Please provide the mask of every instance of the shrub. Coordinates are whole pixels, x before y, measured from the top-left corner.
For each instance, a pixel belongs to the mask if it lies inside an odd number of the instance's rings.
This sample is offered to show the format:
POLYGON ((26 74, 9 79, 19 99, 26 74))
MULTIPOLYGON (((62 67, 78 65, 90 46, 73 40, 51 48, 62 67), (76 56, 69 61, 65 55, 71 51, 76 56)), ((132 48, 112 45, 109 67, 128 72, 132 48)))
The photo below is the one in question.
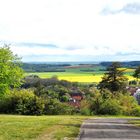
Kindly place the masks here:
POLYGON ((125 95, 120 95, 120 97, 118 98, 120 106, 121 106, 123 113, 123 115, 134 115, 132 113, 134 109, 138 106, 137 102, 133 96, 125 95))
POLYGON ((112 98, 113 96, 113 94, 107 89, 102 89, 100 93, 101 93, 101 96, 103 100, 107 100, 112 98))
POLYGON ((140 118, 140 107, 139 106, 135 108, 134 108, 131 113, 132 116, 139 116, 140 118))
POLYGON ((94 100, 93 101, 91 107, 91 109, 94 115, 95 114, 99 114, 100 106, 101 105, 103 101, 102 102, 102 98, 98 98, 94 100))
POLYGON ((68 115, 73 114, 74 108, 70 106, 67 104, 62 103, 56 99, 53 99, 49 101, 47 105, 46 103, 45 112, 44 110, 45 114, 54 115, 68 115))
POLYGON ((63 102, 68 102, 69 101, 69 97, 67 95, 63 95, 63 97, 62 95, 60 100, 63 102))
POLYGON ((16 111, 18 114, 29 115, 41 115, 43 112, 44 107, 44 103, 43 100, 35 96, 34 97, 27 100, 19 100, 21 101, 17 104, 16 111))
POLYGON ((91 115, 91 111, 90 107, 91 105, 90 101, 84 100, 82 100, 80 106, 80 111, 81 115, 91 115))
POLYGON ((104 115, 118 115, 122 113, 121 108, 121 107, 116 99, 109 99, 103 100, 102 97, 97 98, 95 101, 94 99, 91 107, 93 114, 99 115, 97 114, 104 115))
POLYGON ((102 114, 103 115, 107 114, 108 115, 120 115, 121 113, 121 107, 120 106, 115 99, 113 99, 109 100, 111 99, 107 100, 101 104, 99 110, 98 109, 98 114, 102 114))
POLYGON ((14 90, 9 94, 8 94, 3 98, 1 103, 0 104, 0 109, 2 113, 11 113, 16 114, 33 115, 38 115, 42 114, 44 108, 44 104, 43 100, 42 100, 36 96, 35 96, 33 92, 29 90, 14 90))
POLYGON ((111 93, 108 89, 103 89, 99 92, 95 92, 93 99, 91 103, 91 109, 93 114, 108 115, 118 115, 122 113, 120 104, 119 103, 117 99, 115 99, 114 95, 115 97, 115 95, 111 93))
POLYGON ((82 108, 80 112, 81 112, 81 115, 87 115, 87 116, 91 115, 91 110, 88 108, 82 108))

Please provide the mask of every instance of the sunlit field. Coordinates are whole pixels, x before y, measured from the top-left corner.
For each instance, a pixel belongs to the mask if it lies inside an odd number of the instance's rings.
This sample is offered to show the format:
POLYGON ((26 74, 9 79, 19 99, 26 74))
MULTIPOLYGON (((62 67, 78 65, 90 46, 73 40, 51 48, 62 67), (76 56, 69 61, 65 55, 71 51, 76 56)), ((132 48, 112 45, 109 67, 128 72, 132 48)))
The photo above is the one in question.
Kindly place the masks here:
POLYGON ((92 76, 93 75, 89 76, 63 76, 57 77, 61 80, 65 80, 73 82, 98 82, 96 83, 100 82, 103 75, 98 75, 92 76))
POLYGON ((128 73, 130 72, 134 72, 135 70, 136 69, 126 68, 120 68, 118 69, 128 73))
MULTIPOLYGON (((103 73, 99 73, 85 72, 78 73, 77 71, 77 73, 69 72, 44 72, 40 73, 34 72, 36 73, 29 73, 25 75, 33 75, 31 74, 37 75, 41 78, 49 78, 55 76, 59 77, 58 78, 58 79, 63 80, 65 80, 73 82, 83 82, 87 83, 96 82, 96 83, 100 82, 103 76, 103 73)), ((134 80, 134 79, 130 74, 126 74, 126 77, 130 80, 134 80)))

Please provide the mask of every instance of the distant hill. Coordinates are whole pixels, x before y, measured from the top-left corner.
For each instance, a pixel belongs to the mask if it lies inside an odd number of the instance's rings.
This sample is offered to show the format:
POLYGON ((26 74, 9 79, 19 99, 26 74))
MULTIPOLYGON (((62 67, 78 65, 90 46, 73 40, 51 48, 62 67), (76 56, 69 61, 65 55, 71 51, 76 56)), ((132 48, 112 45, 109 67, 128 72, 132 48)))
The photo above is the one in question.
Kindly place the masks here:
MULTIPOLYGON (((32 62, 34 63, 29 62, 31 63, 23 63, 22 68, 27 72, 64 72, 69 69, 79 69, 80 71, 89 72, 95 71, 97 68, 98 66, 98 71, 105 71, 108 66, 112 64, 112 62, 101 62, 97 64, 98 63, 92 62, 65 62, 61 63, 63 62, 58 63, 60 62, 55 62, 43 63, 43 62, 38 63, 32 62)), ((140 66, 140 61, 131 61, 129 62, 120 62, 122 66, 122 67, 131 68, 137 68, 135 67, 140 66)))
MULTIPOLYGON (((130 61, 128 62, 120 62, 122 67, 135 68, 138 66, 140 66, 140 61, 130 61)), ((106 67, 110 66, 112 63, 113 62, 101 62, 100 65, 106 67)))
POLYGON ((72 66, 69 64, 48 64, 38 63, 40 64, 34 63, 23 63, 22 68, 27 72, 63 72, 66 70, 62 69, 67 66, 72 66))

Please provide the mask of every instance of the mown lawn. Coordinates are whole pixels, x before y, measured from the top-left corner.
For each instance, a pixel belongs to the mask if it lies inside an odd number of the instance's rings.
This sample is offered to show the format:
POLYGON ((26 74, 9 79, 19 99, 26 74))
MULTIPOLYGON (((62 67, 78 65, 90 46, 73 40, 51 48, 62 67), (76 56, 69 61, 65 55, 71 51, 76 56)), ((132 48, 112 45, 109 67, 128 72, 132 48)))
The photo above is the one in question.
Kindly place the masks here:
MULTIPOLYGON (((92 116, 29 116, 11 115, 0 115, 0 140, 62 140, 64 139, 69 140, 73 140, 78 136, 80 128, 81 125, 84 120, 89 118, 93 118, 92 116)), ((101 117, 106 118, 135 118, 137 117, 125 116, 94 116, 94 118, 101 117)), ((135 120, 137 121, 129 122, 140 126, 140 120, 135 120)))
POLYGON ((9 115, 0 115, 0 140, 61 140, 65 138, 69 138, 69 140, 73 140, 78 135, 81 124, 87 117, 81 116, 27 116, 9 115))

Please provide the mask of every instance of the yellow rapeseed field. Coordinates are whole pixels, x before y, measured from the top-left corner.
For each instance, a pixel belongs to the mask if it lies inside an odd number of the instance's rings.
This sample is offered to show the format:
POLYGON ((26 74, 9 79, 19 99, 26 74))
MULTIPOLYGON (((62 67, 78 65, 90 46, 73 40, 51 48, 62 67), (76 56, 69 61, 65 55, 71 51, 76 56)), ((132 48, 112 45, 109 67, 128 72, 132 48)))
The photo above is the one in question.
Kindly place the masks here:
POLYGON ((103 75, 95 75, 93 76, 64 76, 60 77, 62 76, 57 77, 61 80, 65 80, 73 82, 89 82, 87 83, 92 82, 98 82, 96 83, 100 82, 103 75))
MULTIPOLYGON (((65 80, 73 82, 88 82, 88 83, 92 82, 96 82, 97 83, 101 81, 103 76, 104 75, 97 75, 93 76, 70 76, 72 77, 68 76, 69 77, 65 76, 60 77, 62 76, 57 77, 61 80, 65 80)), ((131 76, 127 75, 126 77, 127 77, 129 81, 132 80, 133 80, 135 79, 131 76)))
MULTIPOLYGON (((53 73, 49 72, 49 73, 44 72, 42 73, 29 73, 25 75, 29 75, 33 74, 37 75, 42 78, 49 78, 53 76, 57 76, 59 80, 66 80, 72 82, 81 82, 90 83, 95 82, 97 83, 101 81, 104 74, 93 74, 95 75, 88 73, 83 73, 85 74, 77 73, 61 73, 63 72, 59 73, 60 72, 53 73)), ((128 75, 125 76, 130 80, 134 80, 134 78, 132 76, 128 75)))

